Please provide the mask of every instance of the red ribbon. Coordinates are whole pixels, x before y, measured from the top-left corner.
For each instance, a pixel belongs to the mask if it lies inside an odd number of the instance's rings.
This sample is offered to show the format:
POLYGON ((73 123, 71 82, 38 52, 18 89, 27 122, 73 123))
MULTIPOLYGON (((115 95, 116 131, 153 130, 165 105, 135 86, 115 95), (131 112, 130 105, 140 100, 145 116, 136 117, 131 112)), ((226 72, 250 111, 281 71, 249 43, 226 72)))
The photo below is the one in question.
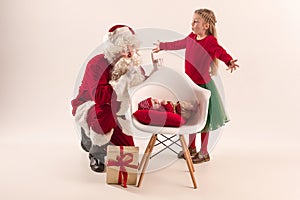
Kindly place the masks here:
POLYGON ((124 153, 124 149, 123 146, 120 146, 120 156, 117 156, 116 161, 111 159, 107 161, 107 166, 118 166, 120 167, 119 171, 118 180, 118 184, 122 185, 123 187, 127 188, 127 184, 128 172, 127 172, 125 167, 129 167, 135 169, 139 168, 138 167, 138 165, 129 164, 133 161, 133 154, 131 153, 124 153), (122 182, 122 176, 123 178, 123 185, 122 182))

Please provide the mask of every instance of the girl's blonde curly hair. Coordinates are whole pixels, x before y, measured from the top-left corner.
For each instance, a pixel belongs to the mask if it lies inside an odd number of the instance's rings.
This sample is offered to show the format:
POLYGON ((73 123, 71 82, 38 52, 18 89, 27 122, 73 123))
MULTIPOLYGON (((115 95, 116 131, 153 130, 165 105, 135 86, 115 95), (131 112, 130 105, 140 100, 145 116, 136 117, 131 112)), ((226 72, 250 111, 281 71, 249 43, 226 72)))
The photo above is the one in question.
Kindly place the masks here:
MULTIPOLYGON (((207 31, 207 35, 213 35, 216 39, 217 37, 217 35, 215 25, 217 21, 216 22, 216 18, 214 12, 208 9, 204 8, 205 9, 198 9, 194 11, 194 13, 199 15, 203 18, 205 22, 209 24, 209 27, 207 31)), ((211 75, 216 75, 218 70, 218 60, 215 58, 214 58, 212 63, 211 64, 210 71, 211 75)))

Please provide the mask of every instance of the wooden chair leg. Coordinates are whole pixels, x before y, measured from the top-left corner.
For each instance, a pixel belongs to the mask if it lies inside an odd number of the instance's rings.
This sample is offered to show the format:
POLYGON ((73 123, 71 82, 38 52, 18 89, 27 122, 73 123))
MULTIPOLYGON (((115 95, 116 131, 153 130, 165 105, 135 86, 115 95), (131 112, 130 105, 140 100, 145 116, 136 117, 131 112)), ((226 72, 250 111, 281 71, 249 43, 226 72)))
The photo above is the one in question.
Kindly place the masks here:
POLYGON ((182 149, 184 153, 184 155, 186 159, 185 159, 191 176, 193 184, 195 189, 197 188, 197 184, 194 176, 194 167, 192 162, 191 157, 189 152, 183 135, 179 135, 180 141, 181 141, 182 149))
POLYGON ((153 134, 149 142, 145 151, 145 155, 144 153, 141 163, 139 167, 139 169, 142 168, 142 169, 137 186, 138 187, 140 187, 141 184, 144 176, 144 174, 148 165, 149 160, 155 143, 157 136, 156 134, 153 134))
POLYGON ((185 140, 184 136, 182 136, 183 138, 183 144, 182 148, 184 146, 185 149, 187 149, 188 158, 184 157, 186 158, 186 161, 188 161, 190 166, 192 167, 192 171, 195 172, 195 169, 191 158, 190 154, 188 150, 188 147, 185 140))
POLYGON ((152 143, 153 137, 152 135, 151 137, 146 148, 143 156, 140 163, 139 164, 138 171, 140 171, 144 164, 147 156, 145 155, 148 155, 150 151, 152 143))

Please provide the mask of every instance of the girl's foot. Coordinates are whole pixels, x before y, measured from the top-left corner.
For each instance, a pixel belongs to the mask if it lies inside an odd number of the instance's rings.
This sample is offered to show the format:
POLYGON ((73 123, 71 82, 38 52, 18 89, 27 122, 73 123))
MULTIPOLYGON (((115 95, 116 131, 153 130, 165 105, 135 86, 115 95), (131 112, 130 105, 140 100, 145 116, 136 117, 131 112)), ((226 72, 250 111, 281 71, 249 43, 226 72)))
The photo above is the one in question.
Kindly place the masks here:
POLYGON ((199 151, 192 159, 192 162, 195 164, 197 164, 210 161, 210 157, 208 153, 204 154, 199 151))
MULTIPOLYGON (((189 147, 188 149, 191 156, 193 156, 197 154, 197 152, 196 147, 189 147)), ((180 151, 177 156, 179 159, 183 159, 184 158, 184 154, 183 151, 180 151)))

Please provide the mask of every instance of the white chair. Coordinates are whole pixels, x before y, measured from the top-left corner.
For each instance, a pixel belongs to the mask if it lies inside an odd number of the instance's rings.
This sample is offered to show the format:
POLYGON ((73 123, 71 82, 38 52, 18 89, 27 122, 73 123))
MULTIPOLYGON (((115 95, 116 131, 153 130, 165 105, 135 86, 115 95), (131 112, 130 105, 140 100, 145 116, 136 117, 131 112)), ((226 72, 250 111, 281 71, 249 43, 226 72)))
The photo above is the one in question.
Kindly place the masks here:
MULTIPOLYGON (((196 182, 194 175, 194 169, 190 155, 183 134, 187 134, 199 132, 204 128, 206 121, 210 95, 210 91, 197 86, 185 73, 178 73, 170 68, 166 67, 162 67, 152 74, 146 81, 129 91, 130 95, 130 106, 126 115, 126 121, 131 123, 125 125, 128 127, 123 127, 126 132, 126 128, 131 130, 136 136, 140 133, 152 134, 152 135, 139 166, 139 170, 142 169, 138 183, 138 188, 141 184, 156 140, 158 134, 178 134, 185 157, 187 165, 193 182, 194 188, 198 188, 196 182), (180 101, 197 101, 199 104, 198 111, 183 125, 179 127, 163 127, 159 126, 145 125, 136 120, 132 115, 138 108, 138 103, 149 97, 168 100, 175 102, 180 101)), ((119 119, 120 124, 125 124, 123 119, 119 119)))

